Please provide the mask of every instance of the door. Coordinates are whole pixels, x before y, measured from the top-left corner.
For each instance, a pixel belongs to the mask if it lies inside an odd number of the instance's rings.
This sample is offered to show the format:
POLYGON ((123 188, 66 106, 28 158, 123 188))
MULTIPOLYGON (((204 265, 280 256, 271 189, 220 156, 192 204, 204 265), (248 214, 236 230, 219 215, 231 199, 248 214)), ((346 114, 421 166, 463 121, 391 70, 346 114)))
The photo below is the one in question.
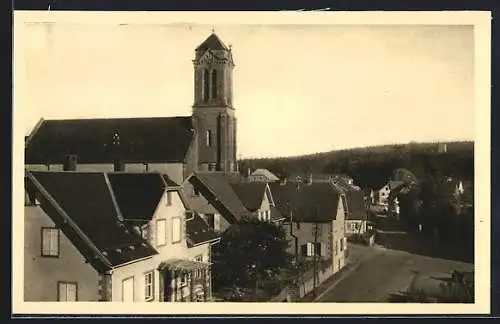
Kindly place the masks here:
POLYGON ((125 279, 122 282, 122 301, 125 302, 133 302, 134 300, 134 279, 135 278, 132 277, 125 279))
POLYGON ((163 273, 163 301, 171 301, 172 291, 172 275, 171 271, 167 270, 164 270, 163 273))

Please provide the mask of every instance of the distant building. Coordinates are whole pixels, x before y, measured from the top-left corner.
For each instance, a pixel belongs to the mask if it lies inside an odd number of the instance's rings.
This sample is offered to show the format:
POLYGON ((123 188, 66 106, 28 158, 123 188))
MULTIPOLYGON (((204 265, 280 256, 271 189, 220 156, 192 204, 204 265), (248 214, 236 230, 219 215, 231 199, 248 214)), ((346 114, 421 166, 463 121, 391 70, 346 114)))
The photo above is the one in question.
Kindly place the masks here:
POLYGON ((447 151, 447 144, 445 143, 438 143, 437 148, 438 153, 446 153, 447 151))
POLYGON ((211 244, 217 242, 218 237, 198 215, 188 210, 179 186, 166 176, 155 173, 138 173, 27 172, 26 177, 25 229, 24 292, 25 301, 130 301, 139 302, 204 301, 211 299, 211 244))
POLYGON ((251 181, 258 181, 271 182, 275 182, 280 180, 280 178, 267 169, 258 169, 254 171, 247 177, 251 181))

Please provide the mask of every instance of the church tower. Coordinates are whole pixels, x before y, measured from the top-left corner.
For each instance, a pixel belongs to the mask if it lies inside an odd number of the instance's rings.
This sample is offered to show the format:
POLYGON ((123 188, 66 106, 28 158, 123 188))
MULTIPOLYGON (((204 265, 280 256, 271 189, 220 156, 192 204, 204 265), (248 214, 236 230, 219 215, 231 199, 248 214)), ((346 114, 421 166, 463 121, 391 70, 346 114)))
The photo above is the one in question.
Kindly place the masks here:
POLYGON ((236 171, 236 119, 232 99, 232 85, 234 64, 230 47, 226 46, 214 32, 195 50, 194 69, 194 93, 193 116, 197 133, 198 171, 220 171, 231 172, 236 171))

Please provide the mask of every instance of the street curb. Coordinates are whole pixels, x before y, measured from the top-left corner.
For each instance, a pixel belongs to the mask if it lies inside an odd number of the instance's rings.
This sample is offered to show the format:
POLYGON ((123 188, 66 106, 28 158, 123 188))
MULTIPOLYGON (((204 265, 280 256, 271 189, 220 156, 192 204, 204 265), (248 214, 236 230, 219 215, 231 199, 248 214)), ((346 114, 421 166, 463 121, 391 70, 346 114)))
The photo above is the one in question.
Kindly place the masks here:
POLYGON ((328 288, 315 298, 311 301, 315 302, 322 298, 323 297, 328 293, 339 283, 344 279, 350 274, 357 269, 366 261, 376 256, 383 251, 379 250, 378 249, 378 253, 375 253, 366 257, 358 262, 349 269, 343 273, 343 275, 339 277, 336 281, 331 284, 328 288))

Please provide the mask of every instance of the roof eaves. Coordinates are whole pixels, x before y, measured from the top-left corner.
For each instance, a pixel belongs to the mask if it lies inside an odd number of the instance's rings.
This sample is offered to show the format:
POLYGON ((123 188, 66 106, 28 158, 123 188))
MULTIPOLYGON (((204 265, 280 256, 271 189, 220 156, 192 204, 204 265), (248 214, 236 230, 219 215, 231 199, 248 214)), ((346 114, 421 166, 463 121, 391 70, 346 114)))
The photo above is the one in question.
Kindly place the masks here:
POLYGON ((40 119, 34 127, 28 136, 25 142, 25 147, 27 147, 27 146, 31 140, 33 138, 40 128, 45 121, 44 118, 40 118, 40 119))
POLYGON ((74 222, 69 216, 55 200, 50 194, 36 178, 31 172, 27 172, 28 177, 42 194, 52 205, 57 211, 64 219, 64 221, 68 223, 83 241, 94 251, 96 256, 109 268, 113 268, 113 265, 111 263, 101 252, 88 237, 85 233, 83 233, 79 227, 74 222))
POLYGON ((112 267, 112 269, 116 269, 125 266, 142 261, 152 258, 155 254, 156 255, 160 253, 155 249, 153 248, 156 253, 152 255, 148 255, 148 256, 136 259, 131 260, 123 263, 117 264, 112 267))

